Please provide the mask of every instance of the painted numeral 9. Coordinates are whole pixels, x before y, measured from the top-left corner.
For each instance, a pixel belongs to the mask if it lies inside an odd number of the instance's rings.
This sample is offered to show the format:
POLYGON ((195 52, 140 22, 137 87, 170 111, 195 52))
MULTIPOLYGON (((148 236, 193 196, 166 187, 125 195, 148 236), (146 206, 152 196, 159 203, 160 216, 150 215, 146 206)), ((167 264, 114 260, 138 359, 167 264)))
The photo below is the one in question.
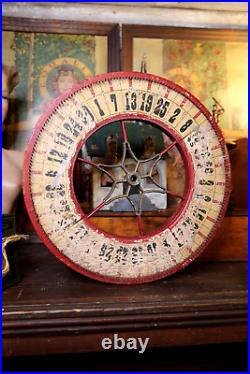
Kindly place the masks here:
POLYGON ((146 93, 143 93, 142 97, 142 101, 140 109, 142 111, 150 112, 150 111, 152 107, 153 99, 153 95, 148 95, 148 97, 146 93))

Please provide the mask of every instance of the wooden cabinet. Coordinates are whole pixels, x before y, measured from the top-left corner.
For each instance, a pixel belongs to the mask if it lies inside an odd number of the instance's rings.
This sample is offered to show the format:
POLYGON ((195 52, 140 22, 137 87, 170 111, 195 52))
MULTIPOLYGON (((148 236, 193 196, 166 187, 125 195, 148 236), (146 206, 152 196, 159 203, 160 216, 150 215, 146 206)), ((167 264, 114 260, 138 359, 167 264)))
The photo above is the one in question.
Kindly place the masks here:
POLYGON ((166 279, 143 285, 127 286, 104 284, 84 277, 74 272, 61 263, 41 244, 26 244, 19 244, 20 265, 22 276, 21 282, 3 291, 3 355, 7 356, 102 351, 101 340, 105 337, 111 337, 116 333, 125 338, 132 337, 150 338, 149 347, 181 346, 233 342, 242 342, 247 340, 247 263, 238 261, 206 262, 195 262, 180 272, 166 279))

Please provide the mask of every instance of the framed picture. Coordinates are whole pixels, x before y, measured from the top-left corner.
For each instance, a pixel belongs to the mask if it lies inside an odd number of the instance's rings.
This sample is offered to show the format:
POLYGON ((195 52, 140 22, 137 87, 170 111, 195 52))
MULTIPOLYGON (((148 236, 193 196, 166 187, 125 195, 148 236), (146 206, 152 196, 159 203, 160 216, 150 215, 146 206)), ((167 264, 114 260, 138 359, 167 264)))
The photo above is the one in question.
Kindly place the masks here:
POLYGON ((102 24, 79 22, 9 17, 3 17, 2 52, 4 65, 14 67, 19 73, 19 82, 12 95, 10 115, 7 120, 7 124, 4 136, 5 147, 23 150, 38 119, 43 111, 47 108, 51 101, 75 83, 95 75, 120 69, 119 52, 119 31, 116 24, 102 24))
POLYGON ((163 76, 188 90, 200 100, 215 116, 219 114, 218 120, 227 140, 230 141, 246 137, 248 128, 247 117, 248 92, 247 88, 248 76, 247 31, 239 30, 207 29, 147 26, 125 25, 123 29, 122 68, 126 70, 142 71, 163 76))

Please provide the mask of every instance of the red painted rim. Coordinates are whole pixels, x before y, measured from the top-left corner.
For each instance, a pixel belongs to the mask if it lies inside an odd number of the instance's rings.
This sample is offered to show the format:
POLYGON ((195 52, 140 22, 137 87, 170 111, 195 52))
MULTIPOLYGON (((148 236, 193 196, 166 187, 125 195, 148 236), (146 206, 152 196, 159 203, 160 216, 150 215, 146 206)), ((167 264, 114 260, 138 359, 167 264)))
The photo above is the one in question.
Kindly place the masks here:
POLYGON ((164 78, 150 74, 134 72, 115 72, 100 75, 79 83, 74 86, 65 92, 51 103, 48 107, 47 111, 40 117, 30 139, 25 153, 24 166, 24 179, 23 184, 24 198, 29 216, 34 227, 38 235, 50 251, 61 261, 72 269, 93 279, 104 282, 118 284, 136 284, 150 282, 161 279, 172 274, 185 267, 200 255, 212 240, 224 217, 227 207, 231 190, 231 175, 229 158, 222 132, 216 123, 211 114, 197 98, 180 86, 164 78), (195 252, 182 262, 163 272, 148 276, 129 278, 123 278, 104 276, 98 273, 91 272, 81 267, 73 262, 59 251, 50 240, 39 223, 36 216, 30 191, 29 180, 30 165, 33 149, 36 143, 37 138, 44 125, 44 123, 53 113, 59 103, 68 98, 80 89, 90 86, 94 83, 121 78, 145 79, 162 85, 174 90, 190 100, 193 104, 197 106, 210 123, 219 140, 225 161, 225 191, 221 209, 215 223, 206 239, 195 252))

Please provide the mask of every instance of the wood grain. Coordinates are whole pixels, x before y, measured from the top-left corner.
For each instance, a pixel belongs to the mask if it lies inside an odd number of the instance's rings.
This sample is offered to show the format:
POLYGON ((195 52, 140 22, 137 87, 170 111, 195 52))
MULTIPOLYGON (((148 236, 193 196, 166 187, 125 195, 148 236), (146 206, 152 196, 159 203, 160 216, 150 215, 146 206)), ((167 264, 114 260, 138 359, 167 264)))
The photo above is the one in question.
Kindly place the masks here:
POLYGON ((2 17, 2 29, 6 31, 34 32, 56 33, 75 34, 105 35, 112 31, 116 25, 112 23, 99 23, 89 22, 73 21, 59 20, 31 18, 11 17, 2 17))
POLYGON ((111 23, 96 23, 92 22, 70 21, 62 20, 40 19, 36 19, 16 17, 2 17, 2 29, 5 31, 44 33, 67 34, 84 35, 82 34, 107 36, 108 40, 108 72, 116 71, 120 71, 120 47, 119 38, 120 36, 119 25, 111 23))
POLYGON ((201 259, 212 260, 247 260, 248 256, 248 217, 225 217, 223 222, 221 226, 218 230, 214 238, 207 248, 201 256, 201 259))
POLYGON ((72 271, 61 263, 42 245, 19 245, 20 265, 22 272, 21 282, 3 292, 3 352, 5 356, 55 353, 101 351, 100 340, 117 332, 120 336, 150 337, 151 347, 158 347, 246 341, 247 337, 247 262, 196 262, 180 272, 170 277, 150 284, 131 286, 110 285, 94 281, 72 271))
MULTIPOLYGON (((248 217, 244 216, 239 217, 229 216, 230 217, 225 217, 214 238, 205 251, 204 251, 199 259, 208 260, 247 260, 248 256, 248 217)), ((138 228, 135 217, 93 217, 90 221, 100 229, 114 235, 119 235, 129 237, 138 236, 138 228)), ((166 222, 168 217, 142 217, 145 233, 149 234, 154 230, 160 227, 166 222)))

